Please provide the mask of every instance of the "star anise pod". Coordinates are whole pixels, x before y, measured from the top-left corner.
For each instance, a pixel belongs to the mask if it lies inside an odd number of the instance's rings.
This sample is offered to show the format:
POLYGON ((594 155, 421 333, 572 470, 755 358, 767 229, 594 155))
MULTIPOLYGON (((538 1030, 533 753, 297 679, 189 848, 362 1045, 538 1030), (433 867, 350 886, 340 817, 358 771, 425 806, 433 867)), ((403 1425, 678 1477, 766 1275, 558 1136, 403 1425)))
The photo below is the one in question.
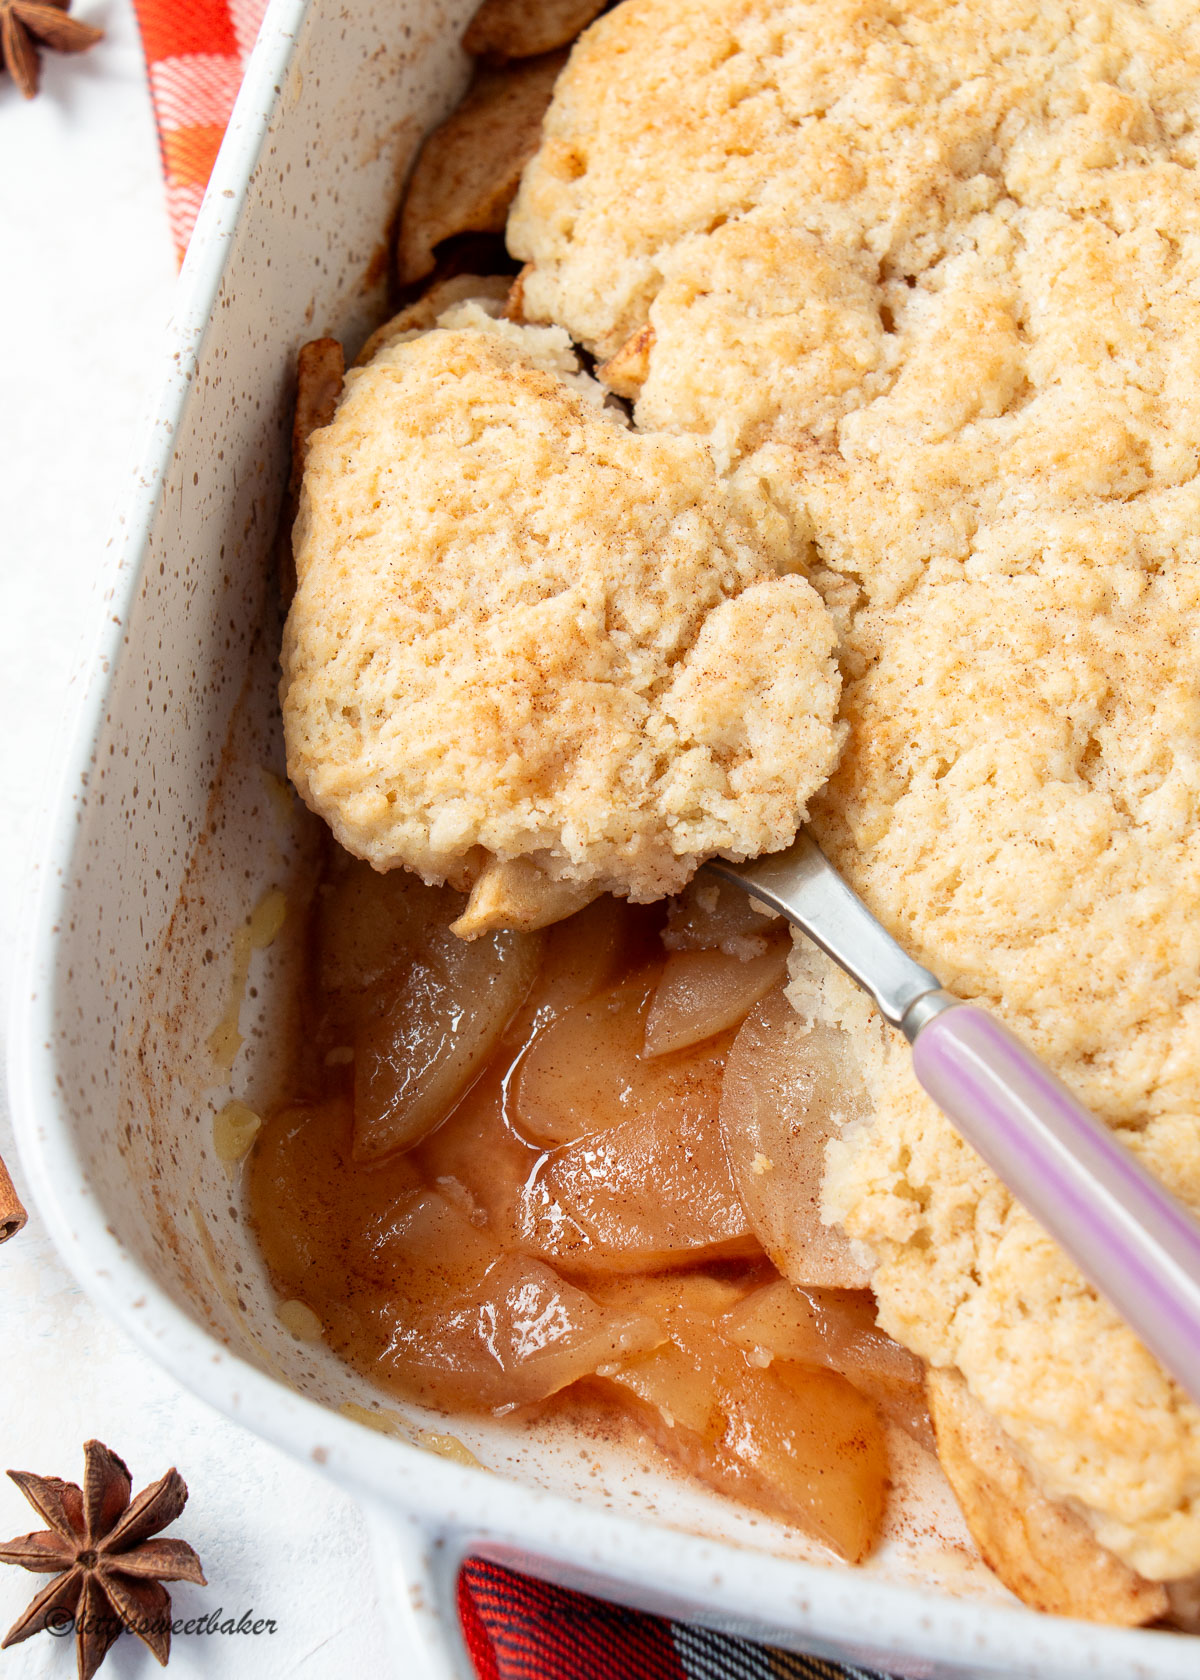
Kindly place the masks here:
POLYGON ((11 1470, 7 1473, 50 1527, 0 1544, 0 1562, 19 1565, 35 1573, 56 1573, 6 1635, 0 1649, 18 1643, 47 1628, 60 1631, 74 1622, 79 1680, 90 1680, 124 1627, 137 1634, 163 1665, 169 1656, 171 1600, 161 1582, 180 1580, 206 1585, 198 1556, 189 1544, 179 1539, 150 1538, 180 1516, 187 1499, 187 1487, 174 1467, 131 1501, 132 1480, 123 1460, 97 1440, 84 1445, 85 1465, 83 1488, 58 1478, 11 1470))
POLYGON ((102 38, 103 31, 68 15, 69 0, 0 0, 0 52, 5 67, 24 96, 31 99, 37 93, 40 73, 40 52, 44 48, 59 52, 74 53, 86 50, 102 38))

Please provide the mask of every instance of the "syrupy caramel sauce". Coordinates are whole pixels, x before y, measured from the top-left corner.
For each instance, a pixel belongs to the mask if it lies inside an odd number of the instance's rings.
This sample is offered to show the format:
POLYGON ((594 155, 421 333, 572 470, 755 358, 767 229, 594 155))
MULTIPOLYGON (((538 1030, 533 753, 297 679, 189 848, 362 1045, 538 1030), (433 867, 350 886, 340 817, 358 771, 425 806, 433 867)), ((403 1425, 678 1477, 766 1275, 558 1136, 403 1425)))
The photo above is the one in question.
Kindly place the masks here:
MULTIPOLYGON (((841 1500, 882 1502, 887 1465, 872 1406, 836 1371, 731 1347, 717 1336, 716 1320, 779 1276, 749 1228, 725 1161, 717 1118, 723 1072, 738 1024, 654 1060, 640 1056, 647 1015, 669 954, 663 943, 670 916, 677 946, 765 939, 695 905, 634 907, 607 898, 521 945, 516 958, 533 974, 526 993, 471 1082, 415 1146, 366 1160, 379 1135, 362 1125, 363 1103, 380 1104, 381 1080, 405 1087, 410 1039, 390 1055, 380 1048, 379 1021, 437 1008, 438 960, 390 944, 386 895, 411 893, 422 916, 447 927, 463 907, 462 896, 378 877, 333 850, 315 897, 301 991, 304 1044, 289 1101, 267 1119, 250 1161, 250 1201, 259 1241, 280 1296, 311 1309, 335 1352, 380 1387, 443 1411, 515 1411, 524 1418, 552 1406, 634 1417, 685 1469, 737 1499, 808 1527, 849 1556, 864 1554, 880 1514, 827 1524, 807 1489, 789 1482, 797 1433, 830 1434, 856 1465, 841 1500), (496 1312, 512 1349, 513 1302, 537 1298, 534 1320, 569 1324, 595 1310, 617 1315, 616 1350, 596 1336, 538 1391, 497 1369, 477 1324, 491 1310, 477 1282, 497 1246, 503 1257, 486 1275, 529 1264, 496 1312), (722 1395, 757 1392, 748 1449, 706 1387, 722 1395), (656 1354, 647 1316, 676 1338, 656 1354), (565 1058, 561 1022, 574 1009, 565 1058)), ((470 1041, 472 998, 464 995, 437 1030, 470 1041)), ((861 1313, 866 1297, 826 1291, 830 1310, 861 1313)), ((555 1365, 553 1337, 529 1362, 535 1372, 555 1365)), ((903 1396, 920 1434, 920 1400, 903 1396)))

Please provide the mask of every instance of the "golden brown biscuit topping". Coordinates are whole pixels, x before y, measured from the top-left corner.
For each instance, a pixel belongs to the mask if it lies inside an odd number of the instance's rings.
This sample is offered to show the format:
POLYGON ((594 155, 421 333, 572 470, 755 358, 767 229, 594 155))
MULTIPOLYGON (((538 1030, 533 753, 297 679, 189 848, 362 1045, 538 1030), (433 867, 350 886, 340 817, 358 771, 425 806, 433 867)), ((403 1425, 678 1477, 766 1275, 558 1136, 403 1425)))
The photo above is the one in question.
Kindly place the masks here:
MULTIPOLYGON (((556 915, 604 889, 646 901, 681 887, 707 854, 749 855, 787 845, 837 754, 837 680, 831 622, 816 592, 797 572, 797 531, 776 510, 761 471, 723 480, 701 440, 633 434, 578 365, 561 330, 517 327, 470 305, 443 317, 441 330, 385 344, 367 368, 351 372, 337 417, 311 441, 296 539, 298 586, 284 639, 283 709, 291 778, 347 848, 383 870, 401 865, 466 888, 489 864, 527 860, 550 882, 578 888, 556 915)), ((497 924, 472 916, 471 933, 497 924)))
MULTIPOLYGON (((839 622, 850 741, 813 821, 839 866, 884 922, 962 996, 984 1000, 1028 1038, 1184 1199, 1200 1209, 1200 251, 1200 17, 1177 2, 920 0, 901 8, 868 0, 631 0, 596 23, 571 56, 509 222, 528 319, 553 318, 614 366, 643 426, 705 436, 732 466, 768 441, 779 451, 775 493, 811 521, 815 579, 839 622)), ((857 998, 803 957, 798 1006, 846 1022, 876 1114, 833 1153, 825 1206, 875 1252, 883 1323, 933 1363, 956 1366, 1034 1466, 1046 1491, 1085 1507, 1100 1540, 1146 1575, 1171 1578, 1200 1568, 1200 1409, 1188 1402, 936 1113, 857 998)))

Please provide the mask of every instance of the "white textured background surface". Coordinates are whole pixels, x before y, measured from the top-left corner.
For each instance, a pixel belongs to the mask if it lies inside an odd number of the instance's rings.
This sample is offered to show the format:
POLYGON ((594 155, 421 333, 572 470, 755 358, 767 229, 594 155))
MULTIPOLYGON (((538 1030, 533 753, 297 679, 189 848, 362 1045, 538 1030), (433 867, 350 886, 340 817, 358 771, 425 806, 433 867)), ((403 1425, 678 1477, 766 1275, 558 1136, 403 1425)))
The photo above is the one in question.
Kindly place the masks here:
MULTIPOLYGON (((0 466, 3 726, 0 730, 0 987, 6 1005, 13 981, 10 955, 47 767, 52 762, 68 684, 91 614, 89 580, 130 477, 158 367, 175 278, 152 116, 135 22, 127 0, 75 0, 77 14, 106 28, 106 40, 85 58, 45 61, 42 96, 28 104, 0 77, 0 466)), ((175 1463, 192 1489, 187 1512, 174 1529, 200 1551, 210 1586, 172 1588, 179 1615, 251 1610, 278 1623, 274 1635, 177 1638, 169 1670, 175 1677, 389 1676, 406 1670, 387 1644, 364 1527, 356 1508, 328 1483, 194 1401, 94 1310, 62 1268, 33 1210, 26 1231, 0 1250, 0 1465, 78 1478, 83 1440, 98 1435, 128 1460, 137 1489, 175 1463)), ((0 1658, 11 1680, 74 1674, 71 1642, 42 1635, 0 1658)), ((151 1655, 125 1637, 105 1661, 105 1680, 139 1680, 160 1672, 151 1655)), ((45 1578, 5 1568, 0 1571, 0 1635, 45 1578)), ((15 1487, 0 1479, 0 1539, 39 1525, 15 1487)), ((7 1115, 0 1118, 0 1150, 21 1183, 7 1115)))

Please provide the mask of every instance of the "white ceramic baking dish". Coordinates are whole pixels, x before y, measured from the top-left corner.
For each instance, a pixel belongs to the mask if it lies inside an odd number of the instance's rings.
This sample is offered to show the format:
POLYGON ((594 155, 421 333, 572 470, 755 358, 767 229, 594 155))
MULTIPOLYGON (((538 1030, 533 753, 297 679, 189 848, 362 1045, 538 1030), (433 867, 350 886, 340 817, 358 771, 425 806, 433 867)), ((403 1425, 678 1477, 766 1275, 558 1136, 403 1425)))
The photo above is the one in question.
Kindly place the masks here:
POLYGON ((568 1424, 519 1427, 435 1418, 390 1406, 391 1437, 339 1410, 380 1401, 324 1352, 284 1331, 239 1207, 239 1186, 212 1150, 212 1115, 229 1097, 264 1098, 279 1070, 292 946, 286 933, 255 960, 242 1021, 249 1038, 229 1078, 215 1070, 206 1042, 229 997, 234 932, 267 888, 286 885, 303 860, 305 827, 262 771, 282 769, 276 712, 272 545, 285 469, 294 351, 306 338, 333 331, 354 348, 381 312, 386 229, 418 137, 459 95, 468 67, 455 42, 474 0, 273 0, 186 262, 163 388, 144 461, 100 575, 97 645, 81 686, 81 715, 42 852, 12 1030, 12 1096, 21 1147, 39 1203, 67 1262, 94 1297, 182 1382, 229 1415, 333 1475, 368 1508, 408 1653, 404 1673, 469 1674, 452 1604, 457 1561, 470 1550, 633 1605, 914 1677, 980 1676, 1181 1680, 1200 1672, 1200 1639, 1102 1629, 1038 1616, 1015 1605, 977 1563, 940 1479, 920 1478, 878 1557, 861 1572, 833 1565, 801 1536, 738 1510, 677 1478, 642 1443, 594 1440, 568 1424), (494 1473, 462 1466, 413 1443, 425 1428, 455 1433, 494 1473))

